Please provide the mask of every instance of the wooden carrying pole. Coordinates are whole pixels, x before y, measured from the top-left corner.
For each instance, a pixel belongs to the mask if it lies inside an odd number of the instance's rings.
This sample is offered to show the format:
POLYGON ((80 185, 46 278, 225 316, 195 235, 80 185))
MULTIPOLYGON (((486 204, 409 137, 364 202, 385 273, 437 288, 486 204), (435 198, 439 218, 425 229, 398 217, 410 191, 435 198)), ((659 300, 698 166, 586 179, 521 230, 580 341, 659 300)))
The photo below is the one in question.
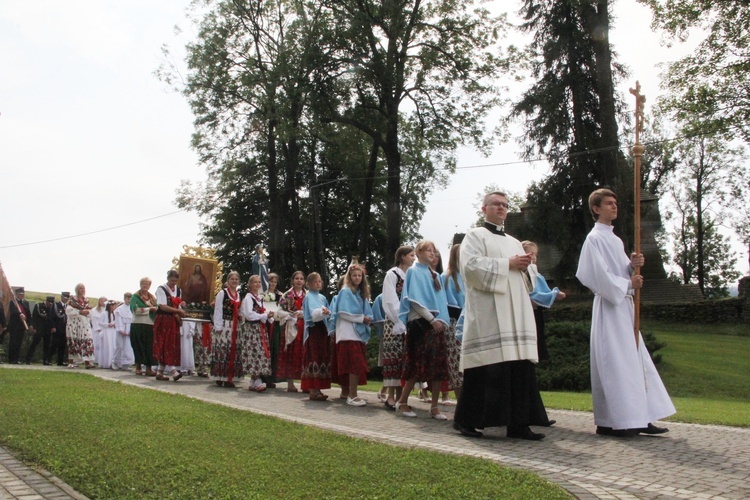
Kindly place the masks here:
MULTIPOLYGON (((640 84, 637 80, 635 88, 628 89, 635 97, 635 143, 632 149, 634 157, 634 250, 635 254, 641 254, 641 213, 640 209, 641 201, 641 158, 645 149, 640 140, 640 134, 643 129, 645 96, 640 93, 641 88, 640 84)), ((636 288, 634 292, 634 335, 637 349, 639 344, 640 318, 640 289, 636 288)), ((640 266, 634 269, 634 274, 640 274, 640 266)))

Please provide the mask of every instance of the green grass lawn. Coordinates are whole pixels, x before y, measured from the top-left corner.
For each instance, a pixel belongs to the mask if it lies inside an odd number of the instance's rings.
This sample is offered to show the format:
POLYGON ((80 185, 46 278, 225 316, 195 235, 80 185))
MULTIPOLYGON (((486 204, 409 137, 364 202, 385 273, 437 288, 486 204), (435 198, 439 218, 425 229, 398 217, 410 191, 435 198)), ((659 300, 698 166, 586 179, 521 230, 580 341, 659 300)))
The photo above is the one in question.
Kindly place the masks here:
POLYGON ((490 461, 413 449, 399 448, 348 437, 310 427, 174 395, 145 390, 76 373, 0 369, 0 442, 26 462, 42 466, 91 498, 141 498, 148 497, 189 498, 431 498, 569 498, 565 491, 529 473, 500 466, 490 461))

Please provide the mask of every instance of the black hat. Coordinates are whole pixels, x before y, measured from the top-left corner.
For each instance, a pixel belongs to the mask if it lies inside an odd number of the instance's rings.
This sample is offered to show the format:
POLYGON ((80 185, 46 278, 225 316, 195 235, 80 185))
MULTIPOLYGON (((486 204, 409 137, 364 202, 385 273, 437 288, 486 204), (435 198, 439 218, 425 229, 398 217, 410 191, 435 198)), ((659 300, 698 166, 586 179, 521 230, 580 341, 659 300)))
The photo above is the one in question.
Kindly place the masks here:
POLYGON ((54 302, 55 300, 55 296, 47 296, 46 299, 46 301, 50 302, 54 302))
POLYGON ((14 287, 13 289, 14 293, 19 294, 25 294, 25 291, 24 287, 14 287))
POLYGON ((61 294, 61 298, 69 298, 70 296, 70 292, 62 292, 61 294))

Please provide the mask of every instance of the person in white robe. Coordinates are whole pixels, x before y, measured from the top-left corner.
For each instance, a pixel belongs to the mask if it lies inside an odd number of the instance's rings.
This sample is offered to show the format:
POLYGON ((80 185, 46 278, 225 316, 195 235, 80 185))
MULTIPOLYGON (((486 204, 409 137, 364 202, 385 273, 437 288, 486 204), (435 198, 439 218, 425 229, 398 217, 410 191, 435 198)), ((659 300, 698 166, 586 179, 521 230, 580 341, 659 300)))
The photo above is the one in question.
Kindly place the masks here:
POLYGON ((195 369, 194 336, 196 334, 196 330, 201 327, 201 324, 193 321, 184 320, 181 329, 181 363, 180 370, 190 375, 194 375, 195 369))
POLYGON ((545 434, 532 432, 530 425, 547 425, 549 420, 538 396, 535 367, 538 360, 534 316, 523 275, 531 261, 518 240, 504 233, 502 228, 508 211, 507 194, 500 192, 486 194, 482 204, 485 221, 484 225, 470 230, 462 242, 459 261, 466 288, 461 363, 460 367, 464 373, 464 382, 455 414, 454 428, 467 437, 481 437, 482 433, 475 429, 496 426, 507 426, 507 437, 539 441, 545 434))
POLYGON ((124 295, 124 302, 115 309, 115 329, 116 333, 114 357, 112 363, 112 368, 116 370, 126 369, 134 363, 134 355, 130 340, 130 330, 133 319, 133 315, 130 309, 130 302, 133 294, 127 291, 124 295))
POLYGON ((632 254, 628 259, 622 240, 614 234, 612 223, 617 218, 617 199, 615 193, 606 189, 598 189, 589 196, 589 207, 596 223, 586 239, 582 248, 576 277, 595 294, 592 313, 590 356, 593 409, 598 434, 627 437, 641 433, 660 434, 668 430, 654 426, 652 422, 674 414, 675 409, 639 333, 634 334, 634 307, 632 297, 634 289, 643 287, 643 278, 633 271, 645 263, 642 254, 632 254))
POLYGON ((97 306, 91 310, 91 313, 89 317, 91 322, 91 330, 94 352, 94 364, 101 366, 100 357, 102 351, 101 344, 102 333, 100 326, 102 319, 102 317, 105 313, 107 298, 105 297, 99 297, 97 306))
POLYGON ((100 337, 99 344, 98 364, 99 368, 103 368, 107 369, 111 368, 115 352, 115 346, 117 333, 116 332, 115 316, 114 312, 116 303, 113 301, 107 301, 104 313, 98 316, 98 328, 100 337))

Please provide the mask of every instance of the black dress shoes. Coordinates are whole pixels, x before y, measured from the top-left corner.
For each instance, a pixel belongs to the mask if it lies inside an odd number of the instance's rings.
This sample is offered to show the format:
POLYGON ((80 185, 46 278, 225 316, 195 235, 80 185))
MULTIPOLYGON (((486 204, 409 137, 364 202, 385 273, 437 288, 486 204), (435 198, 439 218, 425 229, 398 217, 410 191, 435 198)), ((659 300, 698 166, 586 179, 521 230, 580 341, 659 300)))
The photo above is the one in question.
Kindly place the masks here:
POLYGON ((482 437, 483 434, 472 427, 465 427, 454 421, 453 424, 453 428, 459 431, 463 435, 467 437, 478 438, 482 437))
POLYGON ((601 435, 616 437, 624 437, 624 438, 637 436, 639 433, 639 429, 614 429, 610 427, 597 426, 596 434, 601 435))
POLYGON ((509 438, 523 439, 525 440, 538 441, 544 438, 546 434, 540 433, 534 433, 528 426, 524 426, 512 427, 509 426, 507 430, 506 436, 509 438))
POLYGON ((549 427, 553 426, 556 422, 556 420, 555 419, 551 419, 543 426, 549 427))
POLYGON ((653 435, 662 434, 668 432, 668 428, 662 427, 658 427, 650 423, 646 428, 640 428, 636 429, 639 433, 653 435))

